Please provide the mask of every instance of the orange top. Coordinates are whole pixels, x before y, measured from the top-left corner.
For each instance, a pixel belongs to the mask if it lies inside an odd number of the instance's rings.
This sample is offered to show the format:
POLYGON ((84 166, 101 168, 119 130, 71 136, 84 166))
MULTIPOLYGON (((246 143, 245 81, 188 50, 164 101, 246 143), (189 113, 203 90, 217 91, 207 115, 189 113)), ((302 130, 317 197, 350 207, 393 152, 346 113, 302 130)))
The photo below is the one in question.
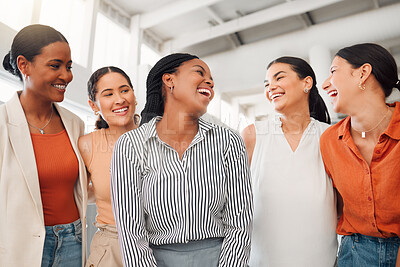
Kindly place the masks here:
POLYGON ((105 132, 105 129, 100 129, 91 133, 92 141, 92 154, 88 169, 92 183, 96 200, 97 212, 96 222, 103 224, 110 224, 115 225, 115 220, 113 214, 111 203, 110 174, 110 166, 113 149, 114 148, 109 146, 105 132))
POLYGON ((344 119, 324 132, 320 140, 321 151, 327 173, 333 179, 334 185, 343 198, 343 212, 337 227, 337 233, 343 235, 350 235, 354 233, 385 238, 395 236, 400 236, 400 140, 400 102, 396 102, 394 112, 388 128, 381 135, 374 149, 370 167, 363 158, 357 148, 350 133, 350 116, 344 119))
POLYGON ((48 226, 70 223, 79 219, 79 213, 74 198, 74 186, 79 174, 79 163, 72 147, 66 130, 56 134, 35 134, 31 133, 32 142, 35 155, 38 173, 45 225, 48 226))

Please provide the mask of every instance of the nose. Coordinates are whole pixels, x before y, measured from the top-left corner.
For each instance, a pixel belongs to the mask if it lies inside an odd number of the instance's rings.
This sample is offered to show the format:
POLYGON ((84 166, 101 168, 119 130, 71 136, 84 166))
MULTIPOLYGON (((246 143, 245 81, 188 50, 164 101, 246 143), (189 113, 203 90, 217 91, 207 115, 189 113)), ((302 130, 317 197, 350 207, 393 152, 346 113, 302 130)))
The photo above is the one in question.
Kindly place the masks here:
POLYGON ((69 83, 72 81, 73 77, 72 71, 67 69, 68 68, 61 68, 62 70, 59 78, 64 81, 64 82, 69 83))
POLYGON ((331 85, 330 78, 331 78, 330 76, 323 82, 322 87, 322 89, 326 91, 328 90, 331 85))
POLYGON ((115 94, 116 98, 115 102, 118 104, 121 104, 125 102, 125 99, 121 93, 117 93, 115 94))
POLYGON ((214 81, 212 79, 208 79, 206 82, 206 84, 212 88, 214 87, 214 81))

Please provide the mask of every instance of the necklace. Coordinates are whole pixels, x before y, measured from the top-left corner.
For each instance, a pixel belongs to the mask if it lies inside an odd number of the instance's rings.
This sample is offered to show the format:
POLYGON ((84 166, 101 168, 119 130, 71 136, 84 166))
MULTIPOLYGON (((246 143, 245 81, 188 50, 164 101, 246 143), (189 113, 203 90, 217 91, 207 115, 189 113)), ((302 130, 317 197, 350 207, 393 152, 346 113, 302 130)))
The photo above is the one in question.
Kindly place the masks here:
POLYGON ((28 125, 40 131, 41 134, 44 134, 44 128, 46 128, 50 122, 52 118, 54 112, 53 105, 51 109, 51 114, 49 119, 47 123, 42 127, 41 128, 31 125, 27 120, 28 125))
POLYGON ((352 126, 351 126, 353 130, 359 133, 361 132, 361 136, 362 138, 366 138, 366 133, 370 132, 378 127, 383 121, 386 117, 390 110, 388 106, 387 107, 387 111, 380 121, 372 128, 366 131, 361 131, 357 130, 352 126))

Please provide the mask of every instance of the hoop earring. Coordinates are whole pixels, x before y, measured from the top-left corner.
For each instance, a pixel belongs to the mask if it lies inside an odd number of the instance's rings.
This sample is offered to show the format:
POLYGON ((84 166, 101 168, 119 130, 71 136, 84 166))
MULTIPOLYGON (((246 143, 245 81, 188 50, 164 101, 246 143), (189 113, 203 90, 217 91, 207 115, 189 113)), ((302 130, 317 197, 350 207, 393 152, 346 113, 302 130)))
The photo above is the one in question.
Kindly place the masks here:
POLYGON ((96 117, 97 116, 99 115, 99 111, 95 111, 94 113, 96 117))
POLYGON ((141 118, 141 116, 140 115, 135 113, 133 117, 134 121, 135 126, 136 125, 139 125, 141 118))
POLYGON ((308 94, 307 93, 309 92, 309 89, 308 88, 304 88, 304 93, 308 94))
POLYGON ((363 85, 361 81, 360 80, 359 87, 363 92, 365 90, 366 88, 365 84, 364 83, 363 85))

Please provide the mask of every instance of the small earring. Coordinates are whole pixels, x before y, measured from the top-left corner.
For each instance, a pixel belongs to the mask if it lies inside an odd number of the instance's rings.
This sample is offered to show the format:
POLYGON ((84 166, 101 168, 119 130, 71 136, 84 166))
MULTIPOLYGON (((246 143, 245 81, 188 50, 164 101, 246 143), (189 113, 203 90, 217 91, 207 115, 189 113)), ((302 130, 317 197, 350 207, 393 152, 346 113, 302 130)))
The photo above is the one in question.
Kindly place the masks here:
POLYGON ((366 88, 365 84, 364 83, 363 85, 361 81, 360 80, 359 87, 363 92, 365 90, 366 88))
POLYGON ((171 92, 172 94, 174 87, 173 86, 170 87, 171 92))
POLYGON ((304 88, 304 93, 308 94, 307 93, 309 92, 309 89, 308 88, 304 88))
POLYGON ((97 117, 99 115, 99 111, 95 111, 94 113, 97 117))

